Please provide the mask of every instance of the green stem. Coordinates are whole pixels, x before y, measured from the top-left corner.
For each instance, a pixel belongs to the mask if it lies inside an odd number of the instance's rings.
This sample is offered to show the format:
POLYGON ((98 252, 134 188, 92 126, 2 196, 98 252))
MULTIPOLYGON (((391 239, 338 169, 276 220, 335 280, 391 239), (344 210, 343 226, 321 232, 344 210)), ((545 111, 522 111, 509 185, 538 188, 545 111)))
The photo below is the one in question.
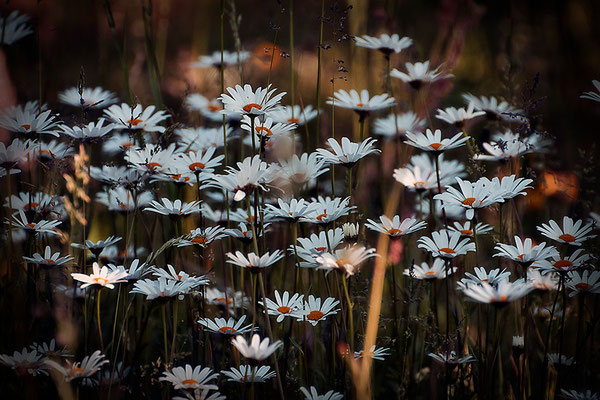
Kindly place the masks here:
POLYGON ((162 309, 162 314, 163 334, 164 353, 165 357, 165 363, 168 363, 168 359, 167 340, 167 336, 166 315, 166 303, 164 303, 162 309))
POLYGON ((174 298, 173 307, 173 334, 171 348, 170 359, 173 360, 174 358, 174 354, 176 346, 176 334, 177 328, 178 306, 178 302, 177 298, 174 298))
POLYGON ((353 305, 351 301, 346 280, 346 278, 343 274, 341 277, 347 304, 348 306, 349 328, 350 332, 349 335, 350 351, 353 355, 354 347, 354 334, 353 311, 353 305))
POLYGON ((102 333, 100 315, 100 301, 102 288, 99 288, 97 294, 97 322, 99 338, 101 347, 102 353, 104 353, 104 347, 102 333))

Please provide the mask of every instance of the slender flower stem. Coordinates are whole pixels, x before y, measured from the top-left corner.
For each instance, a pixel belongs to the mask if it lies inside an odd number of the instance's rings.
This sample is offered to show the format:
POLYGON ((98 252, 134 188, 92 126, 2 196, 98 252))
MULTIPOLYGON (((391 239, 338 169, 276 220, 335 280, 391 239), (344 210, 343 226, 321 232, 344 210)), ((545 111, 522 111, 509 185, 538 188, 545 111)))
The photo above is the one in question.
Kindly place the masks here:
MULTIPOLYGON (((322 52, 323 40, 324 22, 325 0, 321 0, 320 28, 319 39, 319 43, 317 49, 317 71, 316 94, 316 108, 317 112, 316 121, 316 135, 315 139, 317 143, 320 141, 320 119, 321 97, 320 91, 321 87, 321 74, 322 52)), ((307 152, 309 145, 307 142, 307 152)))
POLYGON ((173 317, 173 334, 171 347, 170 358, 171 362, 174 358, 174 354, 176 346, 176 335, 177 329, 178 307, 178 299, 174 297, 172 310, 173 314, 172 319, 173 317))
POLYGON ((343 275, 341 275, 341 278, 348 308, 347 310, 348 314, 349 326, 349 337, 350 351, 353 355, 354 347, 354 334, 353 311, 353 304, 350 297, 346 277, 343 275))
POLYGON ((97 304, 97 322, 99 338, 102 352, 104 353, 104 345, 103 341, 101 325, 100 312, 100 306, 101 294, 102 288, 99 288, 97 292, 97 296, 96 300, 97 304))
MULTIPOLYGON (((439 158, 441 154, 441 153, 437 152, 434 156, 437 183, 438 193, 442 194, 439 166, 439 158)), ((446 230, 448 227, 448 225, 446 213, 443 203, 444 202, 441 202, 442 212, 444 223, 446 230)), ((433 197, 431 200, 433 206, 433 197)))
POLYGON ((165 359, 165 363, 168 363, 168 356, 169 354, 167 348, 167 336, 166 315, 166 303, 163 303, 162 312, 163 335, 164 353, 165 359))

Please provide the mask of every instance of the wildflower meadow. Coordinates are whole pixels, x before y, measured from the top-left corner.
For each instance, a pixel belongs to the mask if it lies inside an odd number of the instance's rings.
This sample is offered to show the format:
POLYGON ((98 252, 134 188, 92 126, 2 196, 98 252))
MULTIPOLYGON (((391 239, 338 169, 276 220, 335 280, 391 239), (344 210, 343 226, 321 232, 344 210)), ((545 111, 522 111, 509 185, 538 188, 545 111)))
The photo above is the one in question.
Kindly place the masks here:
POLYGON ((414 1, 97 0, 93 1, 6 0, 0 8, 0 180, 2 208, 0 240, 0 399, 322 399, 600 399, 600 270, 598 266, 600 218, 597 125, 600 120, 600 51, 597 3, 580 0, 565 2, 478 2, 470 0, 414 1))

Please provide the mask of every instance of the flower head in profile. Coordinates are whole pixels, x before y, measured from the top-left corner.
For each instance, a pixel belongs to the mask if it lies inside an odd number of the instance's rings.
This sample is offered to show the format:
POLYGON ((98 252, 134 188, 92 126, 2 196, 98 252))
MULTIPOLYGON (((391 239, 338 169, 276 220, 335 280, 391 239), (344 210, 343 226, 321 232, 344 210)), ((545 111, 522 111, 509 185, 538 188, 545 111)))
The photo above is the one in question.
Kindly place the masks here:
POLYGON ((118 236, 113 236, 111 235, 105 239, 94 241, 88 239, 87 238, 83 244, 76 243, 72 243, 71 246, 75 248, 82 249, 86 249, 97 255, 103 250, 108 247, 113 245, 123 239, 118 236))
POLYGON ((441 363, 446 364, 455 364, 453 365, 459 364, 468 363, 476 361, 475 357, 471 355, 467 355, 463 357, 458 356, 455 351, 451 351, 448 353, 431 353, 427 354, 435 360, 441 363))
POLYGON ((380 135, 384 137, 384 139, 403 139, 408 131, 416 133, 421 132, 425 125, 425 121, 421 119, 414 112, 408 112, 397 115, 393 113, 384 118, 375 119, 372 133, 375 135, 380 135))
POLYGON ((164 277, 160 277, 156 280, 146 279, 136 281, 133 288, 129 293, 136 294, 134 293, 146 295, 146 300, 162 299, 163 300, 172 300, 176 295, 179 299, 183 299, 185 295, 189 293, 192 286, 196 285, 197 281, 193 279, 189 279, 185 281, 181 281, 173 279, 168 279, 164 277))
POLYGON ((592 271, 588 270, 584 270, 581 275, 576 271, 572 271, 568 273, 566 286, 572 291, 568 294, 571 298, 578 294, 595 293, 600 293, 600 271, 596 270, 592 271))
POLYGON ((212 393, 210 389, 193 389, 193 391, 189 391, 183 390, 180 392, 181 396, 176 396, 172 397, 172 400, 225 400, 226 396, 217 391, 212 393))
POLYGON ((192 230, 181 242, 177 244, 177 247, 182 247, 194 245, 198 246, 203 248, 208 246, 212 243, 223 238, 227 237, 226 229, 220 226, 213 226, 209 227, 204 228, 206 229, 199 228, 192 230))
POLYGON ((52 115, 50 110, 43 111, 37 108, 34 109, 25 107, 17 106, 7 110, 3 110, 0 114, 0 127, 12 132, 31 137, 36 135, 49 134, 58 137, 58 129, 60 121, 57 119, 56 115, 52 115))
POLYGON ((498 100, 497 98, 492 96, 488 97, 484 96, 477 97, 469 93, 464 93, 462 96, 468 106, 469 105, 473 104, 475 110, 485 112, 487 118, 491 120, 513 120, 515 115, 523 112, 507 102, 502 100, 498 100))
POLYGON ((165 381, 171 383, 174 387, 174 389, 218 389, 217 385, 210 383, 218 377, 218 373, 213 373, 212 369, 207 367, 203 368, 199 365, 193 368, 190 364, 186 364, 185 367, 176 367, 163 372, 163 376, 158 379, 161 381, 165 381))
POLYGON ((447 74, 440 71, 441 65, 430 71, 430 64, 429 60, 424 62, 410 63, 405 63, 406 73, 393 69, 389 76, 400 79, 405 83, 409 85, 416 90, 418 90, 425 85, 443 79, 452 77, 452 74, 447 74))
POLYGON ((596 80, 593 80, 592 83, 595 88, 597 92, 592 91, 586 92, 583 93, 579 98, 591 100, 593 101, 600 102, 600 82, 596 80))
POLYGON ((280 340, 270 344, 270 338, 265 338, 261 340, 260 336, 257 334, 253 334, 250 343, 244 337, 240 335, 232 339, 232 345, 246 358, 261 361, 269 357, 283 344, 280 340))
POLYGON ((303 217, 307 217, 312 211, 313 204, 303 199, 292 199, 288 202, 280 198, 277 199, 278 207, 270 204, 266 204, 266 212, 272 214, 275 218, 293 222, 297 221, 303 217))
POLYGON ((79 379, 88 379, 97 373, 105 364, 109 363, 109 361, 104 359, 105 355, 99 350, 96 350, 92 355, 84 357, 84 359, 80 362, 73 362, 67 361, 66 364, 61 364, 53 360, 46 360, 46 365, 54 369, 62 375, 64 376, 64 380, 68 382, 79 379))
POLYGON ((519 236, 514 236, 515 246, 507 244, 499 243, 493 248, 498 251, 493 257, 501 256, 512 260, 521 264, 527 265, 539 262, 550 257, 558 256, 558 252, 554 246, 546 246, 545 241, 535 246, 531 238, 527 238, 523 241, 519 236))
POLYGON ((484 177, 480 179, 482 181, 494 192, 498 193, 504 200, 514 198, 520 195, 528 195, 524 190, 534 188, 530 185, 534 180, 525 178, 516 178, 516 175, 512 175, 508 176, 504 176, 503 178, 495 177, 490 180, 484 177))
POLYGON ((444 121, 449 124, 453 125, 460 128, 464 127, 469 121, 478 117, 485 115, 485 111, 474 111, 474 104, 470 103, 467 109, 460 107, 462 108, 449 107, 445 109, 438 109, 437 112, 436 118, 444 121))
POLYGON ((345 237, 342 228, 338 228, 325 231, 321 231, 318 235, 314 233, 306 238, 298 238, 298 243, 295 248, 292 244, 289 248, 289 252, 292 254, 297 253, 299 260, 299 266, 307 268, 315 268, 319 265, 316 259, 316 257, 328 251, 330 246, 333 251, 344 241, 345 237))
MULTIPOLYGON (((199 112, 201 116, 212 122, 223 122, 223 105, 220 99, 209 99, 198 93, 194 93, 187 96, 184 101, 184 104, 187 109, 191 111, 195 111, 199 112)), ((241 118, 241 114, 232 113, 224 115, 227 121, 239 121, 241 118)))
MULTIPOLYGON (((288 316, 295 316, 295 313, 303 307, 303 303, 304 295, 296 293, 290 296, 290 292, 284 291, 281 295, 278 290, 274 290, 275 300, 268 298, 266 300, 266 307, 268 315, 277 315, 277 322, 280 323, 288 316)), ((260 305, 264 306, 263 302, 259 301, 260 305)))
POLYGON ((459 189, 449 186, 446 187, 446 192, 434 196, 434 199, 443 201, 444 204, 460 206, 466 209, 466 213, 467 219, 472 220, 475 215, 475 210, 500 202, 505 202, 498 185, 488 184, 485 180, 481 179, 475 182, 464 181, 458 177, 456 179, 459 189))
POLYGON ((37 236, 41 234, 58 235, 55 228, 63 222, 56 220, 41 220, 37 222, 29 222, 29 221, 23 210, 18 210, 18 214, 12 216, 12 221, 5 219, 5 224, 12 225, 12 230, 22 229, 37 236))
POLYGON ((474 234, 480 235, 488 233, 492 231, 493 227, 487 224, 481 223, 477 223, 475 227, 472 227, 471 221, 466 221, 463 225, 459 222, 454 222, 453 226, 449 226, 448 229, 453 232, 458 232, 464 237, 474 237, 474 234))
POLYGON ((206 184, 210 187, 215 187, 229 191, 234 194, 233 201, 238 201, 242 200, 255 189, 259 189, 264 191, 268 190, 267 186, 271 181, 273 177, 272 170, 267 163, 261 160, 259 154, 252 157, 247 157, 241 162, 237 162, 237 168, 229 166, 225 175, 214 175, 211 181, 206 184))
POLYGON ((585 249, 578 249, 570 255, 562 257, 557 251, 546 258, 536 261, 532 264, 532 268, 538 270, 543 273, 563 273, 586 266, 592 255, 584 253, 585 249))
POLYGON ((0 168, 4 169, 7 174, 13 174, 21 172, 17 167, 19 163, 27 161, 32 155, 36 147, 35 142, 28 140, 23 141, 17 138, 12 141, 7 147, 4 142, 0 142, 0 168))
POLYGON ((191 289, 195 288, 199 286, 208 285, 210 282, 205 275, 197 276, 192 276, 184 271, 176 271, 174 267, 170 264, 167 264, 167 269, 152 267, 151 270, 153 273, 153 275, 159 278, 164 278, 168 280, 173 280, 179 282, 185 283, 187 288, 191 289))
MULTIPOLYGON (((561 394, 565 399, 570 400, 600 400, 600 393, 594 393, 590 390, 586 390, 585 392, 580 392, 576 390, 569 390, 561 389, 561 394)), ((597 85, 600 91, 600 84, 597 85)), ((600 102, 600 95, 598 100, 600 102)))
POLYGON ((272 265, 284 257, 282 250, 276 250, 271 253, 266 253, 261 256, 259 256, 252 252, 245 256, 242 252, 238 251, 234 254, 230 252, 226 254, 229 259, 226 262, 248 269, 253 272, 260 272, 261 269, 272 265))
POLYGON ((455 272, 457 268, 453 267, 446 268, 446 262, 441 258, 436 257, 431 265, 424 261, 420 266, 416 264, 409 268, 404 270, 403 273, 405 275, 415 279, 422 280, 444 279, 448 276, 455 272))
POLYGON ((43 255, 38 253, 34 253, 32 257, 23 256, 24 259, 31 263, 47 267, 60 266, 65 265, 69 263, 73 260, 73 257, 69 255, 63 256, 61 257, 59 252, 53 254, 50 246, 46 246, 45 250, 43 255))
POLYGON ((21 352, 15 350, 12 356, 8 354, 0 354, 0 365, 4 365, 13 369, 19 375, 23 375, 28 374, 34 376, 41 374, 48 375, 47 369, 45 363, 47 359, 45 355, 37 351, 37 349, 31 349, 23 348, 21 352))
POLYGON ((299 156, 295 154, 288 160, 280 160, 278 172, 283 178, 289 180, 291 184, 302 185, 315 181, 317 177, 318 177, 329 170, 324 166, 325 162, 318 153, 314 152, 312 153, 304 153, 299 156))
POLYGON ((310 105, 303 106, 297 105, 292 106, 281 106, 280 108, 269 113, 269 116, 276 122, 282 123, 295 124, 299 126, 303 126, 317 117, 318 111, 310 105))
POLYGON ((7 16, 0 19, 0 32, 2 32, 1 38, 2 44, 11 45, 34 32, 33 28, 29 23, 30 18, 26 15, 20 14, 16 9, 7 16))
POLYGON ((305 321, 310 323, 314 326, 331 315, 335 315, 340 310, 336 308, 341 302, 329 296, 323 303, 321 298, 316 298, 312 295, 309 295, 308 300, 304 302, 303 308, 297 313, 296 317, 298 321, 305 321))
POLYGON ((475 251, 475 245, 468 237, 461 240, 461 234, 457 232, 450 232, 446 230, 441 230, 439 231, 432 232, 432 237, 422 236, 418 241, 418 247, 429 251, 433 256, 445 258, 453 258, 471 251, 475 251))
POLYGON ((80 89, 76 87, 71 87, 59 93, 58 98, 61 103, 74 107, 80 107, 86 109, 98 109, 105 108, 118 101, 116 94, 101 87, 89 88, 91 87, 85 87, 80 89))
POLYGON ((383 109, 389 108, 395 104, 395 100, 386 93, 370 97, 368 90, 364 89, 360 93, 353 89, 348 92, 344 90, 340 89, 333 94, 335 95, 327 100, 327 104, 333 105, 337 107, 351 109, 359 114, 361 118, 366 117, 371 112, 383 109))
POLYGON ((534 288, 533 289, 546 291, 551 290, 557 290, 559 287, 559 279, 557 274, 553 273, 543 274, 537 269, 533 269, 528 271, 527 278, 528 280, 534 288))
POLYGON ((343 394, 333 391, 335 390, 330 390, 324 394, 319 395, 317 389, 313 386, 309 387, 311 388, 300 387, 300 390, 304 397, 304 400, 341 400, 344 398, 343 394))
MULTIPOLYGON (((198 323, 203 326, 207 330, 216 333, 226 335, 238 335, 247 333, 252 331, 252 324, 244 326, 243 324, 245 320, 246 316, 243 314, 237 322, 233 317, 228 318, 230 319, 218 318, 218 317, 213 320, 208 318, 202 318, 198 320, 198 323)), ((259 329, 256 326, 254 329, 255 330, 259 329)))
POLYGON ((90 275, 79 273, 72 273, 71 276, 78 281, 83 282, 82 289, 91 286, 97 286, 101 288, 105 287, 109 289, 114 289, 114 284, 126 282, 125 278, 128 274, 123 271, 116 270, 111 271, 107 266, 100 267, 98 263, 94 261, 93 266, 93 271, 90 275))
POLYGON ((236 65, 242 63, 250 58, 251 54, 247 51, 240 51, 240 52, 224 50, 223 52, 219 51, 215 51, 209 55, 203 55, 199 57, 197 61, 190 63, 190 68, 204 68, 209 67, 220 68, 222 65, 226 67, 236 65))
POLYGON ((357 46, 377 50, 388 56, 392 53, 399 53, 404 49, 410 47, 413 43, 412 39, 405 37, 400 38, 398 34, 392 34, 391 36, 387 34, 382 34, 378 37, 374 37, 366 35, 353 37, 357 46))
POLYGON ((274 371, 270 371, 270 366, 260 366, 240 365, 239 369, 231 367, 229 371, 225 370, 221 371, 221 374, 227 377, 229 382, 236 382, 245 384, 254 382, 257 383, 263 382, 276 376, 276 374, 274 371))
POLYGON ((331 271, 336 271, 343 273, 347 276, 352 276, 357 272, 361 264, 368 259, 377 256, 375 248, 366 248, 363 246, 355 245, 336 250, 331 253, 327 252, 316 257, 316 261, 318 265, 317 269, 324 269, 327 273, 331 271))
POLYGON ((472 285, 462 288, 463 294, 473 301, 481 303, 491 303, 500 306, 519 299, 525 296, 530 292, 536 288, 529 282, 520 279, 511 283, 509 280, 500 280, 496 286, 494 286, 486 282, 483 282, 479 285, 472 285))
POLYGON ((172 201, 166 198, 162 198, 160 202, 153 200, 150 203, 148 207, 144 208, 144 211, 148 211, 156 213, 173 217, 178 217, 185 216, 196 213, 200 213, 200 201, 192 201, 189 203, 183 202, 179 199, 172 201))
POLYGON ((391 219, 384 215, 379 217, 380 223, 374 221, 370 219, 367 219, 366 227, 372 230, 394 237, 400 237, 417 231, 425 228, 427 224, 423 221, 419 221, 414 218, 407 218, 401 221, 399 215, 396 215, 391 219))
POLYGON ((142 130, 146 132, 164 132, 166 128, 158 124, 167 119, 169 115, 166 111, 162 110, 156 111, 154 104, 144 108, 139 103, 133 107, 124 102, 120 105, 116 104, 112 105, 104 111, 104 115, 114 124, 115 129, 120 130, 142 130))
POLYGON ((172 165, 177 153, 175 144, 172 144, 165 148, 164 148, 159 145, 147 143, 143 148, 129 148, 125 155, 125 159, 130 166, 144 173, 155 174, 160 172, 172 165))
POLYGON ((109 264, 107 265, 111 271, 119 270, 125 272, 127 275, 123 278, 129 282, 133 282, 138 280, 142 278, 148 274, 154 268, 148 266, 145 262, 141 262, 139 259, 135 259, 130 262, 128 269, 123 265, 119 265, 109 264))
POLYGON ((115 129, 115 125, 111 123, 104 126, 105 120, 104 118, 99 118, 97 122, 90 122, 89 124, 82 126, 76 126, 71 127, 64 125, 60 126, 61 131, 60 133, 74 140, 81 142, 89 142, 101 140, 107 135, 115 129))
POLYGON ((397 181, 412 191, 437 190, 437 173, 439 173, 440 181, 440 185, 445 186, 450 184, 457 177, 461 177, 465 176, 465 167, 461 162, 454 160, 446 160, 443 153, 439 155, 437 161, 439 166, 439 170, 436 174, 436 167, 435 163, 427 153, 424 153, 411 156, 410 163, 406 167, 395 169, 393 175, 397 181))
POLYGON ((342 165, 346 167, 352 167, 361 159, 370 154, 376 154, 382 152, 374 146, 376 139, 368 138, 359 143, 352 142, 346 137, 342 137, 340 144, 333 138, 329 138, 327 142, 330 150, 321 148, 317 149, 316 151, 320 159, 327 164, 342 165))
POLYGON ((482 267, 474 267, 474 274, 465 271, 466 278, 462 278, 458 284, 459 288, 462 289, 469 287, 471 285, 482 285, 484 282, 494 287, 498 286, 499 282, 509 280, 511 273, 505 269, 501 270, 499 268, 488 270, 482 267))
POLYGON ((219 99, 223 102, 225 108, 224 111, 225 114, 238 114, 250 116, 256 116, 264 114, 277 109, 281 100, 286 92, 275 94, 277 89, 271 89, 271 84, 264 89, 260 87, 255 90, 248 84, 242 86, 236 84, 235 88, 227 87, 228 94, 223 93, 219 99))
POLYGON ((371 358, 377 360, 383 361, 386 356, 390 355, 389 351, 390 349, 386 347, 381 347, 377 348, 376 345, 373 345, 367 350, 354 351, 354 358, 356 359, 367 358, 371 358))
POLYGON ((433 132, 428 128, 425 133, 417 133, 407 132, 405 143, 409 145, 425 151, 436 153, 440 153, 445 151, 463 146, 469 138, 464 136, 461 131, 451 138, 446 138, 442 139, 441 134, 441 130, 438 129, 433 132))
POLYGON ((584 241, 596 237, 596 235, 590 234, 593 227, 592 223, 583 224, 583 220, 577 220, 576 222, 571 218, 567 216, 563 216, 563 224, 562 229, 554 220, 550 220, 548 224, 543 224, 537 227, 538 231, 543 235, 557 242, 577 246, 581 246, 584 241))
POLYGON ((336 198, 332 199, 329 197, 322 198, 320 195, 319 198, 315 200, 313 198, 312 207, 312 211, 307 217, 301 218, 301 222, 309 222, 319 224, 327 224, 336 220, 341 217, 348 215, 356 210, 356 206, 349 206, 350 197, 342 198, 336 198))

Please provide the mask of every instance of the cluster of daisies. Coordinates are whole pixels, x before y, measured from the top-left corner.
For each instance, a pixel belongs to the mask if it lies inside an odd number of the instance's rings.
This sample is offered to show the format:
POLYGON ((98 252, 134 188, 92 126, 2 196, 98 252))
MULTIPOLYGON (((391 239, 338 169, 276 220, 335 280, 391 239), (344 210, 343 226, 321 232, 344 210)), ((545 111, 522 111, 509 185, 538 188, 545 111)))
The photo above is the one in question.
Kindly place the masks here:
MULTIPOLYGON (((372 96, 367 90, 337 90, 327 101, 328 106, 355 111, 360 127, 360 140, 329 137, 324 146, 311 150, 298 133, 325 111, 313 106, 281 105, 285 94, 270 85, 264 88, 247 85, 230 87, 216 99, 193 92, 183 102, 189 113, 199 115, 203 123, 197 126, 174 125, 170 114, 151 105, 120 103, 117 94, 102 88, 73 87, 58 94, 58 101, 75 112, 82 110, 91 122, 76 123, 53 112, 46 103, 30 102, 0 111, 0 126, 13 134, 9 144, 0 143, 0 176, 11 187, 11 175, 30 183, 32 190, 7 194, 3 204, 7 213, 5 234, 15 255, 17 246, 34 250, 21 256, 24 263, 41 267, 56 293, 97 303, 98 344, 104 347, 100 300, 124 297, 142 307, 162 306, 164 354, 165 368, 159 380, 170 384, 180 399, 223 399, 221 379, 245 384, 275 380, 282 391, 279 363, 283 349, 289 352, 284 326, 333 332, 354 343, 353 304, 347 285, 361 279, 361 271, 379 256, 368 242, 379 234, 422 250, 402 273, 411 281, 451 280, 464 299, 500 307, 539 291, 561 290, 573 296, 600 292, 600 272, 593 268, 595 259, 585 246, 595 235, 597 215, 590 213, 591 222, 567 217, 536 227, 547 243, 520 234, 508 243, 507 214, 518 219, 520 199, 534 188, 534 180, 516 170, 502 173, 508 162, 548 151, 550 140, 536 133, 525 137, 515 129, 523 117, 520 109, 498 98, 464 94, 465 107, 438 109, 435 116, 445 130, 427 128, 427 122, 410 109, 400 114, 397 100, 387 93, 372 96), (399 215, 372 215, 359 200, 369 184, 361 166, 383 152, 368 132, 406 151, 388 180, 406 190, 406 200, 399 215), (202 310, 189 324, 200 327, 208 337, 223 339, 223 349, 237 362, 220 371, 185 363, 179 351, 190 343, 178 336, 178 303, 202 310), (112 217, 114 232, 101 240, 91 240, 79 220, 96 223, 75 200, 94 205, 96 212, 112 217), (499 176, 490 178, 467 172, 466 164, 449 156, 463 152, 475 161, 497 163, 499 176), (64 175, 68 195, 45 183, 41 171, 66 170, 74 159, 77 173, 64 175), (498 129, 489 142, 478 144, 467 132, 490 120, 498 129), (270 281, 290 266, 297 268, 292 291, 270 281), (234 266, 251 279, 251 293, 232 283, 234 266), (495 236, 494 258, 486 259, 481 244, 483 235, 495 236), (304 285, 304 274, 327 284, 327 297, 321 295, 320 284, 304 285), (347 187, 336 185, 335 168, 344 169, 347 187), (166 311, 173 315, 172 340, 167 340, 166 311), (467 253, 476 258, 470 273, 464 267, 467 253), (502 259, 505 267, 492 268, 492 261, 502 259), (369 120, 386 109, 389 115, 369 120), (71 239, 71 250, 60 246, 71 239), (497 227, 485 222, 497 219, 497 227)), ((56 350, 54 341, 0 357, 0 362, 20 374, 45 375, 50 368, 59 372, 66 381, 94 386, 125 374, 124 365, 110 367, 103 348, 73 364, 66 350, 56 350)), ((424 91, 438 81, 453 78, 449 72, 424 60, 390 70, 388 76, 414 92, 424 91)), ((355 37, 355 45, 380 51, 387 59, 412 45, 411 38, 384 35, 355 37)), ((478 362, 473 351, 447 345, 431 349, 430 358, 446 365, 478 362)), ((218 52, 192 63, 192 68, 219 68, 245 62, 251 54, 218 52)), ((31 32, 26 18, 13 13, 1 22, 7 27, 2 37, 8 45, 31 32)), ((361 350, 350 348, 353 359, 385 360, 391 349, 375 346, 361 350)), ((306 399, 342 399, 343 395, 332 390, 321 396, 314 386, 297 388, 306 399)), ((578 392, 564 390, 565 396, 575 398, 578 392)), ((567 356, 551 353, 552 360, 567 356)), ((584 96, 597 101, 594 93, 584 96)))

